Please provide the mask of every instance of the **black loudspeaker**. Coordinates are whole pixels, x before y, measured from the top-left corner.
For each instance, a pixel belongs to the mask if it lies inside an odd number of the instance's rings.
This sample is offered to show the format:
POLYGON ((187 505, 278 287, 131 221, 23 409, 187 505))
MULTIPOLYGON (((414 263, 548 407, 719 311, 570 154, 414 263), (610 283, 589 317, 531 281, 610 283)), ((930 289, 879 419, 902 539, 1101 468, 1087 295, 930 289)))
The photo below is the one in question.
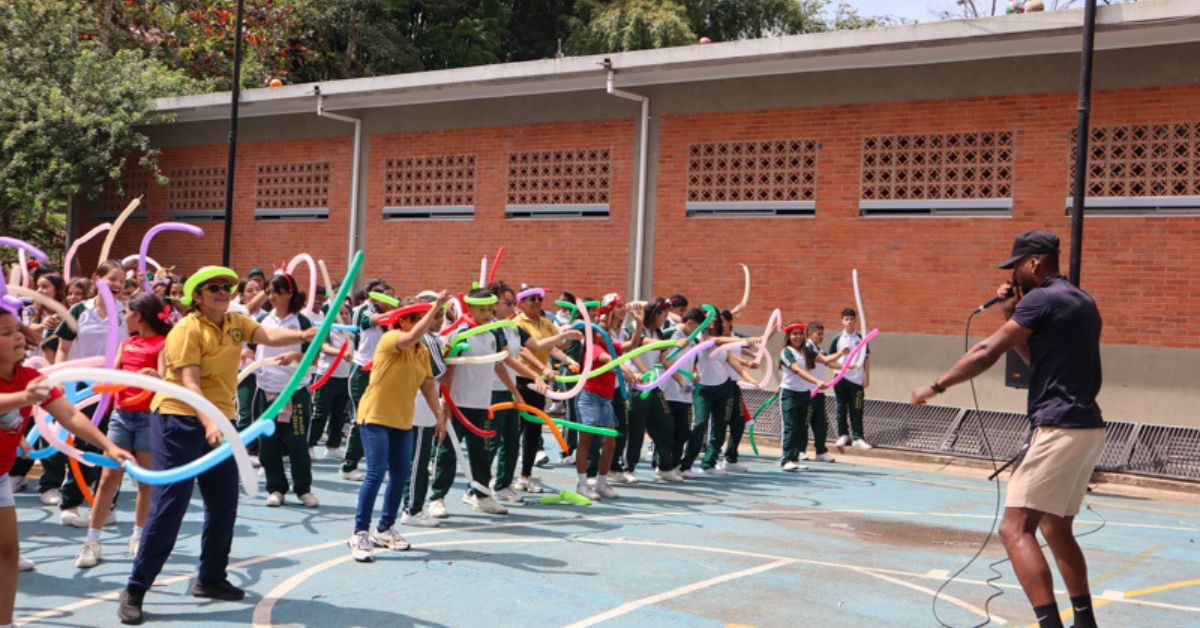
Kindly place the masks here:
POLYGON ((1030 367, 1015 350, 1009 350, 1006 355, 1005 376, 1005 386, 1021 389, 1028 389, 1030 385, 1030 367))

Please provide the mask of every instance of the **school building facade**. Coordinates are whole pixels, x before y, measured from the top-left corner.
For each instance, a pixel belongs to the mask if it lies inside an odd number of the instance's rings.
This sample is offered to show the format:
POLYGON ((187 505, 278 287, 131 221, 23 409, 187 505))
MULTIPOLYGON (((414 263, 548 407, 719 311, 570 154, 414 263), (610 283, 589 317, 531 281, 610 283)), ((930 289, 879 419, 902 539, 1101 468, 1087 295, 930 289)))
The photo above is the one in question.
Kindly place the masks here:
MULTIPOLYGON (((1008 276, 995 266, 1006 257, 1014 235, 1035 228, 1060 234, 1066 262, 1082 11, 1066 11, 704 45, 259 89, 242 92, 231 261, 238 271, 285 261, 301 251, 326 261, 335 277, 344 272, 350 250, 366 251, 365 276, 385 276, 404 294, 430 288, 464 289, 476 275, 480 258, 505 247, 499 277, 593 296, 612 291, 643 298, 682 292, 694 302, 731 306, 741 299, 744 262, 752 272, 752 293, 743 328, 752 332, 778 306, 787 320, 818 320, 835 329, 841 308, 853 304, 851 269, 860 274, 867 321, 883 333, 873 345, 872 398, 900 400, 944 370, 962 351, 965 318, 1008 276)), ((1102 403, 1109 418, 1200 427, 1200 389, 1191 378, 1200 365, 1200 120, 1200 10, 1192 0, 1160 0, 1098 9, 1082 285, 1097 299, 1104 317, 1105 384, 1102 403)), ((148 173, 130 167, 124 192, 72 210, 74 235, 112 218, 132 195, 146 200, 113 251, 136 254, 144 226, 167 220, 196 222, 208 236, 165 233, 154 241, 150 255, 185 272, 220 260, 227 149, 229 93, 162 99, 157 108, 175 119, 148 128, 169 183, 159 187, 148 173)), ((982 407, 1020 411, 1025 391, 1006 388, 998 368, 978 380, 982 407)), ((1001 319, 992 311, 975 318, 973 336, 991 332, 1001 319)), ((965 407, 972 403, 964 385, 939 401, 965 407)), ((99 245, 85 246, 80 259, 94 259, 99 245)))

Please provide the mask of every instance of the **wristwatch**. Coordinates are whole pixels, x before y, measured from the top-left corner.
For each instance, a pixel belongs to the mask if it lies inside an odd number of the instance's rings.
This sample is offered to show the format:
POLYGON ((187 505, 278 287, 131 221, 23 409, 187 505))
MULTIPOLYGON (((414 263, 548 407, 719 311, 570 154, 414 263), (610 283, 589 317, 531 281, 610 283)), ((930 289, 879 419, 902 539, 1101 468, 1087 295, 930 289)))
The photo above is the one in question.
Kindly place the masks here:
POLYGON ((931 385, 930 383, 930 388, 936 393, 941 394, 946 392, 946 388, 940 385, 940 384, 936 378, 931 385))

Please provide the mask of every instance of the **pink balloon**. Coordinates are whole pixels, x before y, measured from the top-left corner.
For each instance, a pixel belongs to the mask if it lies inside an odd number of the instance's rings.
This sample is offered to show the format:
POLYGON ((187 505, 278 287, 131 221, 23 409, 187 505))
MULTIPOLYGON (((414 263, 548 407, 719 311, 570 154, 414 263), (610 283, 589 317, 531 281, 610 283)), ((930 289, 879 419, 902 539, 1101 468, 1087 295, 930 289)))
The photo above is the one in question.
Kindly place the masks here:
MULTIPOLYGON (((681 354, 671 365, 653 381, 646 383, 639 383, 634 386, 640 391, 644 391, 654 389, 659 387, 663 384, 685 363, 695 356, 712 348, 715 344, 715 340, 710 339, 700 343, 681 354)), ((746 344, 744 343, 733 343, 736 344, 746 344)))
MULTIPOLYGON (((843 360, 843 365, 838 373, 829 383, 828 387, 832 388, 836 384, 843 378, 857 354, 864 349, 871 340, 878 335, 879 330, 874 328, 843 360)), ((809 397, 814 397, 821 392, 821 387, 814 387, 809 397)))
MULTIPOLYGON (((197 226, 178 222, 164 222, 155 225, 148 230, 143 237, 140 245, 138 261, 138 268, 139 274, 145 276, 146 272, 147 256, 150 243, 157 234, 163 231, 180 231, 189 233, 198 237, 204 237, 204 230, 197 226)), ((146 293, 154 292, 151 282, 147 280, 143 284, 146 293)))
MULTIPOLYGON (((107 317, 108 332, 106 340, 106 350, 104 358, 104 364, 106 368, 114 368, 120 339, 119 324, 117 320, 117 309, 113 295, 106 281, 102 279, 96 282, 97 291, 105 306, 107 317)), ((93 424, 98 426, 111 403, 112 393, 104 393, 101 398, 99 406, 92 419, 93 424)))
MULTIPOLYGON (((579 378, 574 387, 565 392, 547 391, 545 397, 561 401, 570 399, 578 395, 583 389, 592 369, 594 357, 593 331, 585 304, 581 298, 576 297, 576 305, 584 323, 585 339, 585 355, 584 362, 579 378)), ((534 389, 531 383, 528 388, 534 389)))
POLYGON ((286 268, 287 274, 293 274, 294 269, 303 261, 308 265, 309 271, 309 287, 306 304, 306 310, 310 313, 314 313, 315 296, 317 285, 317 266, 312 257, 306 253, 299 253, 290 260, 286 268))

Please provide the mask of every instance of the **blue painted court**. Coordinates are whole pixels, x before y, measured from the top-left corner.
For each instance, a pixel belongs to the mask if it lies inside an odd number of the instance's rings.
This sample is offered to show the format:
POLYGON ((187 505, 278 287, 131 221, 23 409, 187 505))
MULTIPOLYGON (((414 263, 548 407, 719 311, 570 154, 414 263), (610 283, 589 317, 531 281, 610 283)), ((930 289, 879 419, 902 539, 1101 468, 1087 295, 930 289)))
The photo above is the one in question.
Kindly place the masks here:
MULTIPOLYGON (((172 559, 144 603, 148 625, 223 626, 229 624, 334 626, 937 626, 930 607, 935 590, 976 551, 991 523, 996 498, 979 471, 937 472, 937 466, 900 463, 886 468, 886 460, 816 464, 798 475, 779 472, 772 459, 746 456, 751 473, 689 481, 681 487, 647 482, 617 487, 622 499, 589 507, 528 505, 511 507, 509 516, 474 514, 460 500, 461 486, 447 500, 452 516, 438 529, 402 528, 413 550, 377 553, 375 564, 353 563, 345 543, 351 531, 357 486, 338 479, 333 461, 317 461, 315 491, 323 502, 320 510, 304 510, 292 500, 284 508, 268 509, 261 498, 242 498, 229 580, 248 590, 247 599, 237 604, 198 600, 186 595, 198 551, 202 513, 196 500, 172 559)), ((1178 627, 1200 625, 1200 504, 1195 497, 1101 486, 1088 501, 1103 518, 1103 527, 1082 539, 1101 625, 1178 627)), ((119 523, 103 535, 105 559, 98 567, 82 572, 73 565, 84 531, 59 525, 56 509, 41 507, 34 492, 17 494, 23 554, 37 562, 37 571, 22 574, 15 616, 19 622, 62 626, 116 625, 116 597, 128 574, 131 559, 123 554, 132 519, 132 491, 123 491, 119 523)), ((937 603, 942 620, 957 627, 985 621, 985 600, 993 593, 988 565, 1005 557, 997 538, 937 603)), ((989 605, 995 623, 1027 625, 1034 619, 1007 562, 996 566, 1003 595, 989 605)), ((557 488, 574 487, 574 470, 560 465, 539 474, 557 488)), ((1076 521, 1081 533, 1101 526, 1101 517, 1085 510, 1076 521)))

